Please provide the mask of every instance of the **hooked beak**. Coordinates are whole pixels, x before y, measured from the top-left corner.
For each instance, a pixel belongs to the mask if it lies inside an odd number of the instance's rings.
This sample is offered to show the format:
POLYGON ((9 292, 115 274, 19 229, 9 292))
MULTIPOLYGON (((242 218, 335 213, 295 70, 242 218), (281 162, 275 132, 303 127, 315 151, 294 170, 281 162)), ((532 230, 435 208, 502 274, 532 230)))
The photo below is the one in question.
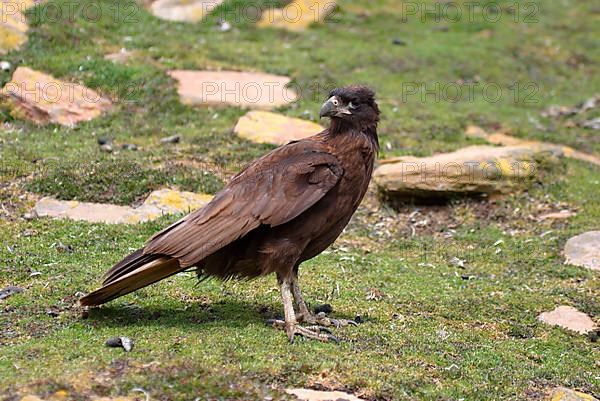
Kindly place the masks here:
POLYGON ((352 113, 346 107, 342 106, 341 101, 335 96, 333 96, 325 102, 322 106, 320 110, 320 117, 340 117, 343 115, 351 115, 352 113))

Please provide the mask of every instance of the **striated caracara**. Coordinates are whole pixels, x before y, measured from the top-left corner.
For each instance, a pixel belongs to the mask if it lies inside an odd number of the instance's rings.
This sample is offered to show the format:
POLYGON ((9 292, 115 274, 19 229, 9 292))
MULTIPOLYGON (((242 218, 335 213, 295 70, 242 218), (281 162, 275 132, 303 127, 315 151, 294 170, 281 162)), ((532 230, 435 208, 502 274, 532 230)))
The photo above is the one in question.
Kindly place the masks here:
POLYGON ((224 279, 239 278, 247 279, 275 273, 280 287, 284 308, 285 321, 273 321, 274 326, 285 330, 291 342, 296 334, 323 341, 336 340, 323 325, 333 321, 336 325, 354 323, 312 314, 303 299, 298 282, 298 269, 300 264, 324 251, 341 233, 362 200, 369 184, 378 147, 377 126, 380 114, 371 89, 361 86, 352 86, 333 90, 320 111, 320 116, 331 118, 331 127, 311 137, 281 146, 253 162, 242 171, 204 207, 188 215, 151 237, 145 246, 126 257, 107 272, 101 288, 81 298, 80 303, 85 306, 99 305, 192 267, 196 268, 200 277, 212 276, 224 279), (301 321, 312 326, 300 326, 301 321), (298 309, 294 310, 294 299, 298 309))

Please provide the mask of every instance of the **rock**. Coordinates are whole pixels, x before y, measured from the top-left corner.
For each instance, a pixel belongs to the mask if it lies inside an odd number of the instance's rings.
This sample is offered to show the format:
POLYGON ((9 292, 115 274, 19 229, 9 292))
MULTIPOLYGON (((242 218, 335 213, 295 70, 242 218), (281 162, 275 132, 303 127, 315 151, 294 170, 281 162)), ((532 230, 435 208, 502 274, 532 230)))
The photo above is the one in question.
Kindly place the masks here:
POLYGON ((10 62, 6 61, 0 61, 0 70, 4 71, 8 71, 10 70, 12 66, 10 62))
POLYGON ((311 24, 316 23, 324 22, 329 15, 335 10, 336 4, 335 0, 295 0, 281 9, 270 9, 264 10, 260 20, 258 21, 257 26, 262 28, 269 27, 284 29, 292 31, 302 31, 307 29, 311 24))
POLYGON ((121 148, 125 150, 134 151, 138 150, 138 146, 134 144, 133 144, 126 143, 121 145, 121 148))
POLYGON ((208 71, 174 70, 169 72, 169 75, 178 81, 178 92, 183 103, 193 105, 212 106, 227 105, 260 109, 270 109, 288 104, 298 99, 297 94, 286 86, 292 81, 289 77, 260 73, 225 71, 208 71))
POLYGON ((39 124, 56 123, 70 127, 75 126, 78 122, 91 120, 110 108, 111 102, 92 90, 81 85, 61 81, 49 75, 31 69, 27 67, 18 67, 14 72, 11 81, 6 84, 2 90, 2 95, 7 97, 12 104, 12 114, 18 117, 24 117, 39 124))
POLYGON ((29 8, 38 3, 31 0, 0 0, 0 54, 5 54, 12 50, 16 50, 27 41, 27 36, 28 26, 24 12, 29 8))
POLYGON ((600 130, 600 117, 591 120, 585 121, 582 125, 583 129, 584 128, 595 130, 600 130))
POLYGON ((169 189, 163 189, 152 192, 140 207, 134 208, 128 206, 59 200, 49 197, 44 197, 37 202, 34 208, 35 213, 40 217, 66 218, 97 223, 107 223, 111 224, 126 223, 137 223, 155 219, 164 214, 187 212, 203 207, 212 199, 211 195, 182 192, 169 189))
POLYGON ((471 146, 451 153, 441 154, 423 158, 411 157, 402 157, 381 161, 381 166, 376 169, 373 176, 375 182, 384 193, 396 197, 418 198, 423 197, 448 197, 462 195, 495 194, 510 191, 523 181, 534 176, 537 168, 537 161, 548 156, 545 152, 537 152, 531 148, 519 146, 496 147, 488 146, 471 146))
POLYGON ((285 144, 291 141, 308 137, 322 131, 323 127, 313 122, 296 118, 287 117, 279 114, 263 111, 250 111, 239 119, 233 131, 241 137, 257 143, 269 143, 277 145, 285 144))
MULTIPOLYGON (((64 390, 60 390, 52 394, 46 399, 39 398, 38 396, 32 395, 27 395, 20 399, 20 401, 65 401, 73 399, 69 398, 69 394, 64 390)), ((114 398, 106 397, 94 397, 90 399, 93 401, 134 401, 133 399, 126 397, 118 397, 114 398)), ((134 400, 138 400, 141 398, 137 398, 134 400)))
POLYGON ((113 337, 108 339, 105 343, 106 346, 115 348, 118 347, 122 347, 126 352, 130 352, 133 348, 134 344, 133 340, 127 337, 113 337))
POLYGON ((313 312, 316 314, 323 313, 327 314, 331 314, 333 311, 331 304, 319 304, 321 305, 317 305, 313 308, 313 312))
POLYGON ((339 391, 319 391, 307 389, 285 389, 286 393, 296 396, 299 400, 306 401, 363 401, 363 399, 357 397, 351 394, 339 391))
POLYGON ((128 50, 124 48, 122 48, 117 52, 108 54, 104 56, 104 58, 113 62, 114 63, 121 63, 121 64, 125 63, 130 59, 131 59, 134 53, 134 52, 128 50))
POLYGON ((584 101, 578 105, 574 107, 563 106, 553 105, 547 109, 541 112, 541 116, 547 118, 553 118, 565 116, 572 116, 578 114, 580 114, 593 109, 597 107, 600 102, 600 96, 596 95, 584 101))
POLYGON ((594 397, 590 395, 586 394, 573 390, 562 387, 557 387, 559 388, 554 389, 547 400, 552 401, 600 401, 594 397))
POLYGON ((150 9, 153 15, 164 20, 187 22, 196 22, 200 21, 222 3, 225 0, 157 0, 151 4, 150 9))
POLYGON ((0 290, 0 300, 6 299, 7 298, 18 293, 20 293, 24 291, 24 289, 16 286, 9 286, 0 290))
POLYGON ((506 134, 502 132, 488 133, 480 127, 476 126, 468 126, 465 133, 467 137, 484 139, 491 144, 505 146, 522 146, 529 147, 537 152, 549 152, 561 157, 567 157, 583 161, 600 166, 600 158, 593 155, 578 151, 570 147, 556 144, 521 139, 506 134))
POLYGON ((180 141, 180 136, 178 135, 174 135, 160 139, 161 143, 179 143, 180 141))
POLYGON ((152 192, 146 199, 141 208, 147 207, 149 208, 153 207, 158 209, 162 212, 171 214, 184 212, 186 213, 201 208, 211 201, 213 197, 212 195, 195 193, 184 191, 178 191, 170 189, 160 189, 152 192))
POLYGON ((217 25, 220 32, 226 32, 230 31, 232 27, 230 23, 228 21, 219 19, 217 22, 217 25))
POLYGON ((567 219, 576 215, 577 214, 568 210, 562 210, 558 212, 546 213, 541 215, 536 218, 540 221, 549 220, 562 220, 567 219))
POLYGON ((23 397, 22 397, 20 401, 44 401, 44 400, 34 395, 27 395, 23 397))
POLYGON ((564 250, 565 258, 566 258, 565 263, 567 264, 584 267, 594 270, 600 271, 600 231, 590 231, 571 238, 566 242, 564 250))
POLYGON ((110 153, 113 151, 113 146, 109 143, 105 143, 100 146, 101 151, 105 152, 110 153))
POLYGON ((537 316, 539 320, 547 324, 559 326, 578 333, 583 334, 596 330, 596 326, 590 317, 587 315, 570 306, 560 306, 549 312, 545 312, 537 316))

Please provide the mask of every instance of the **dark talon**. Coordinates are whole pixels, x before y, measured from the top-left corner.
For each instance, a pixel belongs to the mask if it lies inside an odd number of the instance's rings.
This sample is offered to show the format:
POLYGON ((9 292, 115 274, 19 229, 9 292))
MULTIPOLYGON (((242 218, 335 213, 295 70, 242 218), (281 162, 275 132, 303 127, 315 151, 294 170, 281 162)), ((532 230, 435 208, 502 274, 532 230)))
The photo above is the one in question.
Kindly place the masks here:
POLYGON ((336 343, 336 344, 340 344, 340 340, 336 337, 330 334, 326 337, 330 340, 336 343))

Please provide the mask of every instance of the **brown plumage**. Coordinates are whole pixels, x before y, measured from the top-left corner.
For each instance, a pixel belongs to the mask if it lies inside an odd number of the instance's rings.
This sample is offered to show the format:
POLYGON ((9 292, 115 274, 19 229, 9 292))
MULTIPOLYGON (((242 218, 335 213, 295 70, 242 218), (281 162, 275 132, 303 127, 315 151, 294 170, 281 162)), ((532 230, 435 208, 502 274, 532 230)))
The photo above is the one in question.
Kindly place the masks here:
POLYGON ((103 287, 80 299, 82 305, 99 305, 189 268, 196 266, 199 276, 215 276, 223 279, 238 278, 253 278, 275 272, 281 287, 285 311, 285 322, 276 321, 275 325, 285 329, 291 341, 296 334, 326 341, 334 337, 297 325, 298 321, 326 323, 322 316, 317 318, 310 313, 300 293, 297 276, 299 264, 321 253, 339 236, 361 201, 368 187, 378 147, 376 128, 379 118, 379 111, 372 91, 366 87, 352 86, 332 91, 329 99, 321 109, 321 117, 331 117, 331 127, 311 137, 284 145, 256 160, 237 175, 207 206, 192 213, 154 235, 145 246, 123 259, 106 273, 103 287), (293 309, 292 295, 300 308, 298 316, 293 309))

